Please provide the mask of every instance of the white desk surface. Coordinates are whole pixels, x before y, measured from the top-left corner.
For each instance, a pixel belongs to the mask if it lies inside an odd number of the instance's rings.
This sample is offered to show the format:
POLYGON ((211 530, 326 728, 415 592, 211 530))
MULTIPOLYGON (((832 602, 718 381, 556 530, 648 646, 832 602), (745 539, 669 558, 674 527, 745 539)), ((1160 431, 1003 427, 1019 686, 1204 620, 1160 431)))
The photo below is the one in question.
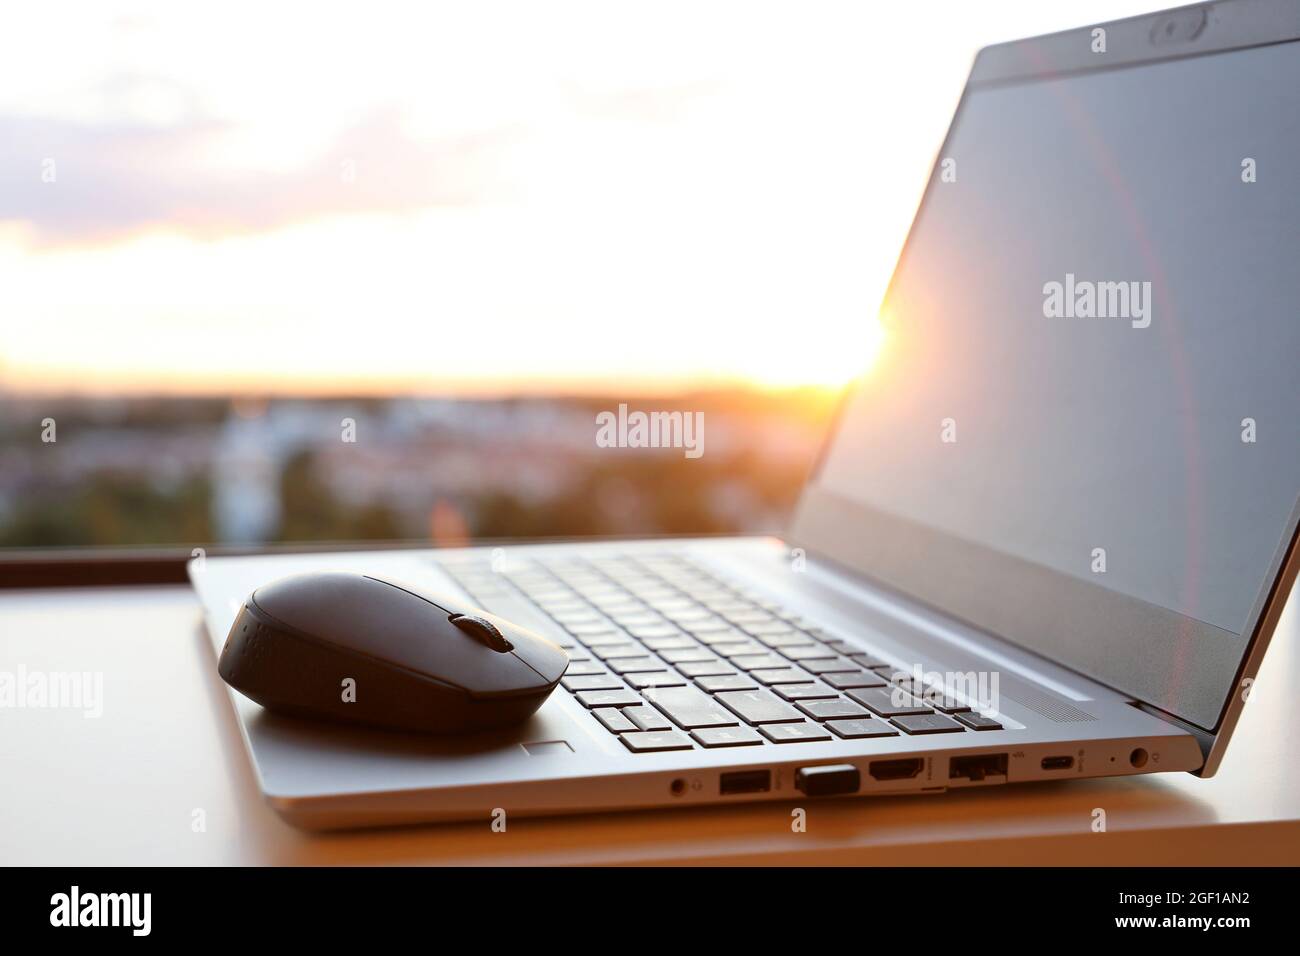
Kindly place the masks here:
POLYGON ((97 721, 72 710, 0 709, 0 863, 15 865, 256 864, 632 864, 686 863, 926 865, 1029 864, 1300 864, 1300 611, 1292 598, 1219 774, 1208 781, 1183 774, 1011 786, 924 796, 807 801, 807 831, 791 832, 790 804, 778 802, 720 808, 510 820, 505 833, 492 833, 489 822, 313 835, 290 827, 262 803, 191 591, 175 587, 0 592, 0 671, 103 671, 105 712, 97 721), (1107 832, 1092 832, 1093 808, 1106 810, 1107 832), (196 807, 206 812, 206 833, 190 827, 196 807))

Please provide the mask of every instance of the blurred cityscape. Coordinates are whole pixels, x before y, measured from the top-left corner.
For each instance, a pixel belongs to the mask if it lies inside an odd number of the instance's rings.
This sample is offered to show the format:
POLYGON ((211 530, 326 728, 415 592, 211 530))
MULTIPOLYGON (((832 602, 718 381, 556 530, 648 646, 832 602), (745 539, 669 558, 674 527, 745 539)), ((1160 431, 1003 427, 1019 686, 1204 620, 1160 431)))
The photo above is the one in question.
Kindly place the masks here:
POLYGON ((57 398, 0 394, 0 547, 137 546, 416 539, 451 545, 482 538, 621 534, 780 532, 816 455, 834 407, 834 394, 816 390, 777 392, 722 391, 645 400, 557 397, 498 399, 426 398, 57 398), (688 460, 680 448, 600 448, 596 442, 596 413, 616 410, 621 401, 643 411, 703 411, 704 455, 688 460))

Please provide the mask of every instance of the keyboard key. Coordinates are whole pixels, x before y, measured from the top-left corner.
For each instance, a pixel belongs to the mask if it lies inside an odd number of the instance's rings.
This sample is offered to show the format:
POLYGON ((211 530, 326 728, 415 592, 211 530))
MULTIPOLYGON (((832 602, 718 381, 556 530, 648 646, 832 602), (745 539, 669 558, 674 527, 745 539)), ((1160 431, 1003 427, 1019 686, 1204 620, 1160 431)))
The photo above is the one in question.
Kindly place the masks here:
POLYGON ((689 677, 699 677, 717 675, 733 674, 736 670, 727 662, 716 658, 710 661, 690 662, 677 665, 679 671, 689 677))
POLYGON ((858 665, 843 657, 832 657, 824 659, 801 660, 799 665, 811 673, 818 674, 846 673, 859 672, 858 665))
POLYGON ((888 677, 897 686, 908 692, 928 706, 947 713, 954 713, 968 710, 971 708, 952 695, 940 684, 931 685, 918 681, 914 675, 894 674, 884 671, 883 675, 888 677))
POLYGON ((662 615, 666 617, 671 612, 693 609, 697 606, 691 600, 681 597, 675 596, 668 598, 655 600, 650 602, 651 606, 662 615))
MULTIPOLYGON (((529 600, 525 600, 518 595, 513 595, 508 601, 498 602, 504 605, 527 606, 530 602, 542 608, 551 617, 559 621, 561 616, 568 614, 593 614, 593 608, 576 594, 570 591, 542 591, 534 589, 523 589, 529 600)), ((597 622, 605 623, 597 616, 586 622, 575 620, 568 623, 576 624, 597 622)), ((498 613, 496 609, 492 608, 493 613, 498 613)))
POLYGON ((764 685, 772 685, 806 683, 810 680, 810 676, 807 672, 797 668, 790 667, 754 670, 749 675, 764 685))
POLYGON ((704 584, 685 582, 679 582, 677 586, 685 593, 701 604, 711 601, 718 601, 724 599, 728 593, 725 588, 711 586, 704 584))
POLYGON ((700 622, 710 619, 712 615, 705 609, 693 605, 685 609, 663 612, 665 617, 679 625, 700 622))
POLYGON ((711 692, 745 690, 756 689, 757 685, 750 676, 731 674, 732 675, 702 676, 696 679, 695 683, 706 691, 711 692))
POLYGON ((745 623, 741 629, 754 636, 767 635, 784 635, 794 633, 794 629, 786 622, 773 620, 745 623))
POLYGON ((840 698, 819 700, 804 700, 796 702, 796 708, 815 720, 821 721, 839 718, 870 718, 869 712, 858 703, 840 698))
POLYGON ((824 645, 810 644, 782 647, 778 649, 779 653, 790 660, 799 661, 820 658, 832 658, 837 656, 824 645))
POLYGON ((627 636, 612 630, 605 633, 583 637, 583 640, 586 645, 593 648, 600 646, 607 646, 627 643, 627 636))
POLYGON ((588 633, 597 633, 610 628, 597 613, 589 609, 579 610, 560 611, 553 608, 548 608, 548 612, 553 619, 565 626, 566 630, 580 636, 585 628, 588 633), (588 630, 594 627, 599 630, 594 631, 588 630))
POLYGON ((963 726, 950 718, 940 714, 932 713, 907 716, 900 716, 892 718, 892 722, 909 734, 921 735, 964 731, 963 726))
POLYGON ((637 730, 637 726, 618 709, 613 707, 596 708, 592 712, 601 723, 610 731, 617 734, 637 730))
POLYGON ((813 640, 801 633, 790 633, 788 634, 764 635, 757 636, 758 641, 769 647, 776 648, 794 646, 802 646, 813 645, 813 640))
POLYGON ((717 728, 703 728, 692 731, 691 734, 702 746, 710 748, 753 745, 762 743, 762 738, 750 728, 741 726, 717 728))
POLYGON ((606 613, 629 614, 643 609, 640 604, 628 595, 615 592, 605 594, 590 595, 589 599, 592 603, 606 613))
POLYGON ((875 672, 867 671, 855 671, 851 672, 826 674, 822 679, 828 684, 839 689, 878 688, 887 686, 887 681, 875 672))
POLYGON ((743 655, 730 659, 733 665, 743 670, 774 669, 786 666, 788 662, 774 653, 753 655, 743 655))
POLYGON ((776 685, 772 688, 773 692, 783 699, 790 701, 823 698, 837 698, 839 695, 837 691, 819 682, 809 682, 811 683, 789 684, 776 685))
POLYGON ((908 715, 923 715, 931 713, 930 709, 901 691, 892 689, 862 689, 848 691, 847 695, 881 717, 890 717, 908 715))
POLYGON ((970 713, 959 713, 953 714, 956 720, 977 731, 1000 730, 1004 727, 997 720, 972 712, 970 713))
POLYGON ((827 721, 825 726, 841 737, 848 739, 855 739, 892 736, 899 736, 898 730, 881 720, 868 717, 867 718, 834 720, 827 721))
POLYGON ((929 705, 939 711, 949 714, 955 714, 971 710, 970 706, 951 696, 947 696, 941 693, 926 694, 922 699, 929 705))
POLYGON ((671 730, 675 729, 665 717, 653 708, 647 705, 623 708, 622 714, 636 725, 636 729, 647 731, 671 730))
POLYGON ((859 653, 854 653, 849 655, 851 660, 865 668, 870 669, 885 667, 891 667, 888 663, 871 654, 859 653))
POLYGON ((627 683, 634 688, 641 689, 652 687, 683 686, 687 681, 679 675, 665 671, 654 671, 643 673, 634 673, 627 675, 625 679, 627 683))
MULTIPOLYGON (((641 627, 662 627, 660 619, 655 615, 642 609, 631 612, 611 612, 609 616, 623 628, 641 627)), ((665 633, 651 636, 667 636, 665 633)))
POLYGON ((711 647, 721 644, 731 644, 739 641, 746 640, 746 636, 740 632, 729 628, 724 630, 694 635, 699 641, 711 647))
POLYGON ((603 642, 611 645, 614 641, 625 640, 616 629, 608 624, 585 624, 579 627, 574 623, 572 627, 563 628, 581 641, 594 641, 598 644, 603 642))
POLYGON ((685 686, 674 688, 657 688, 646 691, 646 699, 681 727, 688 730, 697 728, 735 725, 737 721, 733 714, 718 704, 716 700, 694 687, 685 686))
POLYGON ((715 617, 711 617, 705 620, 683 624, 681 629, 699 637, 706 634, 733 633, 740 634, 732 626, 722 619, 715 617))
POLYGON ((775 743, 785 743, 809 741, 819 741, 832 739, 832 735, 819 725, 807 722, 797 723, 776 724, 761 726, 758 730, 775 743))
POLYGON ((813 623, 803 617, 788 611, 783 611, 778 615, 788 623, 794 627, 806 631, 811 631, 814 627, 813 623))
POLYGON ((734 624, 741 625, 768 622, 773 620, 772 615, 765 611, 754 609, 741 609, 736 611, 726 610, 719 612, 722 617, 734 624))
POLYGON ((594 690, 604 690, 621 689, 624 685, 622 681, 612 675, 607 674, 603 675, 575 676, 566 675, 561 682, 564 688, 571 692, 594 690))
POLYGON ((696 647, 687 649, 663 651, 660 656, 671 663, 709 662, 716 659, 716 655, 709 648, 696 647))
POLYGON ((802 715, 791 706, 763 690, 724 692, 717 694, 717 699, 748 723, 755 725, 802 720, 802 715))
POLYGON ((697 642, 690 638, 681 636, 645 639, 641 642, 648 648, 655 651, 681 650, 695 648, 699 646, 697 642))
POLYGON ((881 671, 882 675, 886 677, 895 685, 917 698, 922 700, 927 692, 934 693, 940 693, 931 688, 929 684, 919 680, 912 675, 898 672, 881 671))
POLYGON ((610 669, 620 674, 660 671, 664 670, 663 663, 651 657, 642 657, 620 658, 612 659, 607 662, 610 669))
POLYGON ((572 653, 570 653, 570 663, 565 672, 565 676, 590 676, 602 674, 606 672, 605 668, 602 664, 589 660, 574 661, 572 653))
POLYGON ((677 731, 652 731, 648 732, 635 732, 622 734, 620 738, 629 749, 638 753, 689 749, 693 748, 690 738, 677 731))
POLYGON ((752 641, 736 641, 711 644, 709 649, 714 653, 726 657, 732 657, 744 655, 764 654, 767 652, 765 647, 757 642, 752 641))
POLYGON ((590 708, 605 707, 617 707, 642 704, 644 698, 630 690, 604 690, 602 691, 585 691, 575 694, 576 699, 586 707, 590 708))
POLYGON ((625 628, 629 634, 638 639, 658 638, 675 636, 679 634, 676 628, 670 625, 662 624, 626 625, 625 628))
POLYGON ((747 602, 739 600, 731 596, 725 596, 717 599, 706 599, 701 601, 702 604, 720 614, 724 612, 737 612, 743 610, 753 610, 752 606, 747 602))
POLYGON ((603 660, 641 656, 645 655, 645 649, 640 645, 625 641, 620 643, 601 646, 592 645, 591 649, 595 655, 603 660))

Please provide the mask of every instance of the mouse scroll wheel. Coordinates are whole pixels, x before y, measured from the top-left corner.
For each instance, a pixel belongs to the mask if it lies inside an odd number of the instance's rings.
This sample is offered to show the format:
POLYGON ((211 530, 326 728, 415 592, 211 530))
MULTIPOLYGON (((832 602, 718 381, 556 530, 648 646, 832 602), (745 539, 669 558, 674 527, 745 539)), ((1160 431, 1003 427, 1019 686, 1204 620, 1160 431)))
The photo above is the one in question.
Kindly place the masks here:
POLYGON ((472 637, 488 647, 499 652, 508 652, 513 650, 513 646, 510 642, 494 624, 487 620, 480 617, 456 614, 448 619, 457 627, 472 637))

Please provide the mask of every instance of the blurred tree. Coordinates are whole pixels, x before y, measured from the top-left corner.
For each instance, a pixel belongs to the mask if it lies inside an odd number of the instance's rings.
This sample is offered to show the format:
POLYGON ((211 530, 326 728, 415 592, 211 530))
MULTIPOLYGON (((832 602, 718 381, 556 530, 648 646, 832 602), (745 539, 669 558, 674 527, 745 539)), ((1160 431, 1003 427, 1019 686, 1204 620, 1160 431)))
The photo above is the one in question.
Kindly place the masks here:
POLYGON ((142 476, 98 472, 70 493, 65 489, 47 489, 35 499, 26 500, 12 521, 0 529, 0 547, 44 547, 122 545, 133 546, 208 543, 213 538, 209 517, 210 487, 205 479, 191 478, 172 490, 160 490, 142 476))
POLYGON ((280 481, 281 519, 276 539, 281 542, 397 539, 405 536, 393 511, 383 504, 370 504, 358 507, 348 505, 338 500, 317 474, 315 454, 302 450, 285 464, 280 481))

